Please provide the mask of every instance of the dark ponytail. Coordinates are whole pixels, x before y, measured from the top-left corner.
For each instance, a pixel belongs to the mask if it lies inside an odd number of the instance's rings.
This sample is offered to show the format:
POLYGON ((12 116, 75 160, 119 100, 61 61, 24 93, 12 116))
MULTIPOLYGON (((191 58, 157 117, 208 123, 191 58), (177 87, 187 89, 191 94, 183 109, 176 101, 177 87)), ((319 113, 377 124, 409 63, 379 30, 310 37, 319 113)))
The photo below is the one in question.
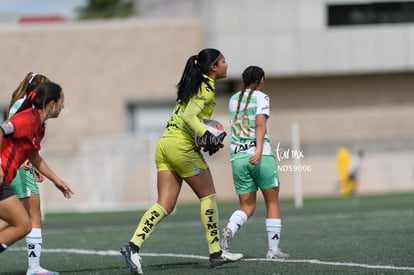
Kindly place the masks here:
POLYGON ((193 97, 198 91, 203 81, 207 83, 207 79, 202 74, 209 74, 209 69, 211 65, 217 65, 220 58, 221 54, 217 49, 208 48, 201 51, 196 55, 191 56, 188 60, 181 78, 177 86, 177 97, 176 101, 179 102, 187 103, 191 97, 193 97))
POLYGON ((236 113, 236 117, 238 116, 240 109, 241 100, 242 100, 244 92, 250 87, 250 90, 246 101, 245 108, 246 109, 250 101, 252 93, 257 89, 260 83, 260 81, 264 76, 265 78, 265 74, 263 69, 257 66, 249 66, 244 70, 242 74, 243 84, 243 88, 240 94, 238 99, 238 103, 236 113))
POLYGON ((50 101, 58 101, 61 95, 62 88, 58 84, 51 82, 46 82, 40 84, 33 90, 28 93, 25 100, 20 107, 16 113, 22 111, 31 107, 43 109, 50 101))

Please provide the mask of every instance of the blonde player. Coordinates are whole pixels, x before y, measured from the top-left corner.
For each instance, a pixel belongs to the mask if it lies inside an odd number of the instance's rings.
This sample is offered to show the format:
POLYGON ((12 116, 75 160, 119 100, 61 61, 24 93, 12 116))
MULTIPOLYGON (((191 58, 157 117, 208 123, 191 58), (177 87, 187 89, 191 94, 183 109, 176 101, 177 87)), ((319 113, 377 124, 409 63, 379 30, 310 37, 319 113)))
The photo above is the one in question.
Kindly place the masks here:
MULTIPOLYGON (((22 166, 18 169, 17 173, 10 186, 16 195, 23 204, 30 217, 32 225, 32 229, 30 233, 26 235, 26 241, 28 264, 27 274, 34 275, 38 274, 49 275, 56 275, 60 273, 51 271, 41 267, 40 263, 43 239, 42 230, 42 218, 40 196, 39 188, 37 183, 43 181, 44 179, 43 175, 38 172, 27 159, 22 166)), ((51 82, 47 76, 33 72, 29 72, 21 82, 14 92, 13 92, 7 115, 9 119, 15 114, 25 100, 28 93, 34 90, 39 84, 49 82, 51 82)))
MULTIPOLYGON (((61 179, 52 171, 44 160, 39 154, 41 140, 43 139, 46 127, 45 121, 51 118, 57 118, 64 106, 64 94, 60 86, 51 82, 39 84, 34 90, 30 92, 21 106, 11 118, 0 124, 0 146, 1 150, 0 167, 0 219, 6 222, 6 225, 0 229, 0 253, 7 249, 8 247, 31 231, 32 227, 30 218, 28 213, 16 196, 10 185, 18 170, 25 160, 29 159, 32 164, 47 178, 53 182, 66 198, 70 198, 73 194, 73 192, 68 184, 61 179)), ((40 273, 36 271, 32 272, 28 270, 27 274, 51 274, 46 272, 40 273)))

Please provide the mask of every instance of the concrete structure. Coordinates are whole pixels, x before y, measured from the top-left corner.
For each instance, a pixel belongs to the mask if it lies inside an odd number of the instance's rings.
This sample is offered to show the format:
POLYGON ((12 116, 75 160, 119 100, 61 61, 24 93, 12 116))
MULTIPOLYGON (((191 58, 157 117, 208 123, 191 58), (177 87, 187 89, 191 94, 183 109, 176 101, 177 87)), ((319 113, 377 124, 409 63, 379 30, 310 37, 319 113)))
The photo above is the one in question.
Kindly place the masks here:
POLYGON ((362 4, 379 2, 383 3, 394 1, 336 0, 259 0, 255 1, 243 0, 202 0, 198 1, 186 0, 173 0, 168 2, 161 0, 138 0, 137 4, 139 17, 162 18, 171 18, 171 16, 197 16, 203 19, 203 25, 206 36, 206 45, 212 45, 220 48, 231 63, 230 77, 239 77, 239 70, 253 63, 260 64, 265 68, 268 75, 273 77, 290 76, 329 75, 342 74, 381 73, 408 71, 414 71, 414 30, 413 23, 395 24, 344 26, 336 27, 327 25, 328 6, 338 4, 362 4))
MULTIPOLYGON (((43 187, 44 204, 48 211, 70 211, 111 210, 144 206, 154 201, 155 187, 155 174, 152 153, 157 139, 174 102, 175 88, 188 57, 205 47, 215 47, 221 49, 230 65, 228 80, 218 82, 216 118, 227 127, 227 105, 230 94, 240 87, 240 75, 245 66, 255 64, 263 67, 267 73, 266 90, 271 98, 270 135, 274 144, 287 157, 281 159, 282 197, 294 197, 294 173, 288 170, 296 166, 291 143, 291 125, 298 122, 303 156, 300 160, 304 196, 327 196, 338 195, 335 155, 339 146, 346 145, 352 149, 361 149, 366 152, 361 172, 360 194, 373 193, 414 191, 414 123, 411 118, 414 114, 413 74, 414 28, 412 24, 385 26, 329 28, 324 25, 326 2, 318 0, 240 1, 180 1, 187 11, 180 8, 180 16, 167 18, 157 1, 149 1, 157 7, 148 18, 141 10, 140 19, 116 21, 24 26, 0 25, 0 90, 0 108, 5 108, 14 89, 28 71, 43 73, 62 85, 66 94, 65 111, 59 119, 50 121, 42 153, 55 170, 75 188, 75 197, 67 202, 48 182, 43 187)), ((214 175, 220 200, 234 200, 228 152, 226 148, 212 157, 207 157, 214 175)), ((180 201, 193 201, 196 196, 185 186, 180 201)))

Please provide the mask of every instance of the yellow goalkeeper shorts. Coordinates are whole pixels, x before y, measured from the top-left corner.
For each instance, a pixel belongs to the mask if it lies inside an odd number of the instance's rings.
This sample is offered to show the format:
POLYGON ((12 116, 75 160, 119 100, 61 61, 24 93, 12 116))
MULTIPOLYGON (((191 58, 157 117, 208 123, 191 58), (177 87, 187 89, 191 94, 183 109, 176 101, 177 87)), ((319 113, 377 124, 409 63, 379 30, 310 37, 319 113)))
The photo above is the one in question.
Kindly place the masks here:
POLYGON ((182 178, 188 178, 199 174, 201 169, 208 169, 208 165, 205 160, 199 148, 196 147, 193 140, 183 138, 183 139, 171 136, 161 137, 157 144, 154 157, 157 169, 158 172, 167 170, 175 172, 182 178))

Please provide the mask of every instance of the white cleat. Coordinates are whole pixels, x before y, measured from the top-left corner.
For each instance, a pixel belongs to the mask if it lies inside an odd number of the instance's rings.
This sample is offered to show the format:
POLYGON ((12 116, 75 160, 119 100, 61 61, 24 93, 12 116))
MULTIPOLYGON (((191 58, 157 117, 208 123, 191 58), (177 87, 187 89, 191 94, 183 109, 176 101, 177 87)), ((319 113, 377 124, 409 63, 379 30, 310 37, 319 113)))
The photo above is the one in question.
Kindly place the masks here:
POLYGON ((288 254, 283 252, 280 249, 276 252, 274 252, 270 250, 269 249, 266 255, 266 258, 269 259, 285 259, 289 257, 289 255, 288 254))
POLYGON ((243 258, 243 254, 239 253, 232 253, 222 250, 222 252, 220 256, 214 257, 210 256, 210 261, 209 259, 210 267, 213 268, 222 265, 235 262, 241 260, 239 259, 243 258))
POLYGON ((134 252, 131 248, 129 244, 126 244, 121 247, 120 252, 123 256, 129 269, 130 269, 131 273, 136 274, 143 274, 141 263, 142 260, 138 253, 134 252))
POLYGON ((27 271, 26 275, 59 275, 59 272, 58 272, 47 270, 39 266, 40 267, 34 268, 29 268, 27 271))

